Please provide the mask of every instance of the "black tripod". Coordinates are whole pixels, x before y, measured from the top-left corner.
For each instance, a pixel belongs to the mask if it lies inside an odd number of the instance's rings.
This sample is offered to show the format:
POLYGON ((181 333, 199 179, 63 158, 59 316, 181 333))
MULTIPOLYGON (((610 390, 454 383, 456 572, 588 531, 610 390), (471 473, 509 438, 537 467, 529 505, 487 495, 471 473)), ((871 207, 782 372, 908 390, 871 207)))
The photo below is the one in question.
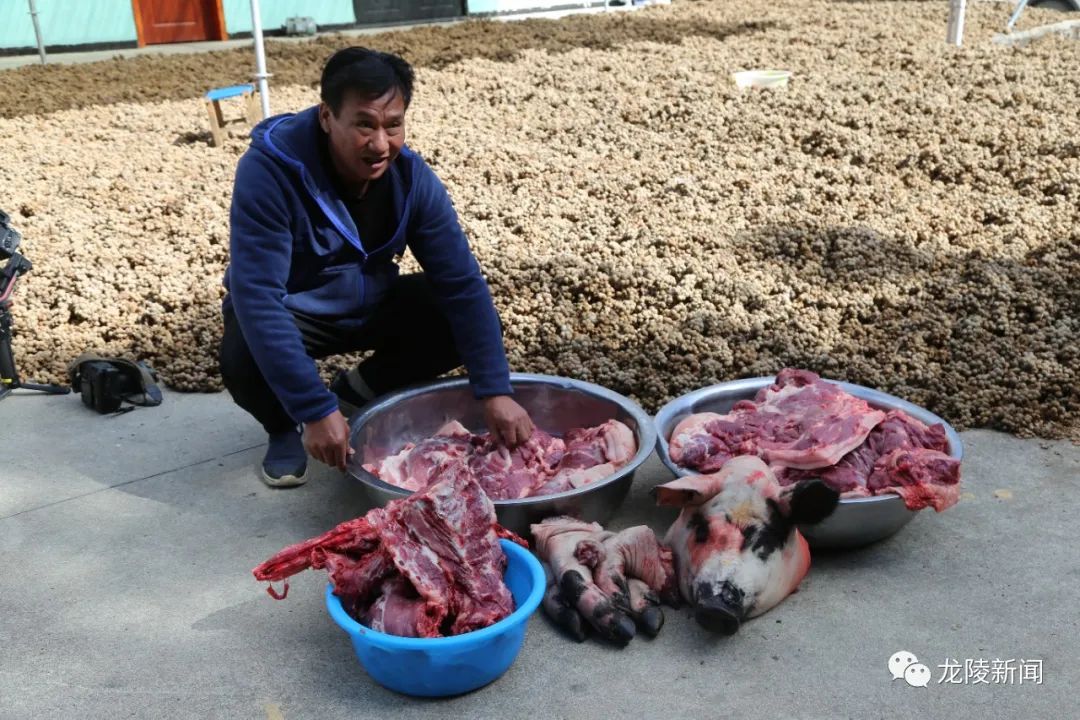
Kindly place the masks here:
POLYGON ((31 262, 15 250, 20 237, 7 224, 8 216, 0 211, 0 259, 8 256, 8 262, 0 272, 0 401, 16 389, 25 389, 60 395, 69 393, 71 389, 53 384, 36 384, 21 381, 16 369, 11 341, 12 337, 12 317, 10 311, 11 299, 18 277, 32 269, 31 262))

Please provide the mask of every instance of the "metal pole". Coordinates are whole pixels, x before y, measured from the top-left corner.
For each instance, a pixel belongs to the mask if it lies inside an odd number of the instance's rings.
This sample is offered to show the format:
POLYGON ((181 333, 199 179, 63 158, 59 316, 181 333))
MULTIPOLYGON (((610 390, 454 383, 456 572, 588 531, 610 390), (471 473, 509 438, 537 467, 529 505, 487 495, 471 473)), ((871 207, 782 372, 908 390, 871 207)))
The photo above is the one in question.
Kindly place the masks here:
POLYGON ((947 43, 960 46, 962 42, 966 9, 966 0, 950 0, 950 8, 948 20, 947 37, 947 43))
POLYGON ((29 0, 29 6, 35 33, 38 51, 41 63, 46 64, 47 58, 44 43, 41 32, 38 19, 38 14, 36 7, 35 0, 29 0))
POLYGON ((1028 4, 1028 0, 1021 0, 1017 4, 1015 10, 1011 16, 1006 28, 1006 32, 1011 32, 1014 26, 1028 4))
POLYGON ((250 0, 253 28, 253 35, 256 55, 257 71, 254 76, 257 80, 262 112, 264 119, 270 116, 270 111, 267 78, 271 76, 266 72, 266 68, 259 0, 250 0))

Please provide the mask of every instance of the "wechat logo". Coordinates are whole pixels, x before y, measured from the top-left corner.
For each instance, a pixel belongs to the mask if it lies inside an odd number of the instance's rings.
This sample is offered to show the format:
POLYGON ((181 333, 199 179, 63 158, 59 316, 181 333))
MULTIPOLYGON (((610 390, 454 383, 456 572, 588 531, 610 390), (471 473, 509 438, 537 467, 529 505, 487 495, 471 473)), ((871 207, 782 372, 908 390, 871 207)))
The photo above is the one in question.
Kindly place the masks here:
POLYGON ((931 679, 931 673, 929 667, 924 664, 919 663, 917 658, 913 653, 906 651, 898 651, 891 656, 888 661, 888 668, 893 680, 904 679, 911 687, 926 687, 931 679))

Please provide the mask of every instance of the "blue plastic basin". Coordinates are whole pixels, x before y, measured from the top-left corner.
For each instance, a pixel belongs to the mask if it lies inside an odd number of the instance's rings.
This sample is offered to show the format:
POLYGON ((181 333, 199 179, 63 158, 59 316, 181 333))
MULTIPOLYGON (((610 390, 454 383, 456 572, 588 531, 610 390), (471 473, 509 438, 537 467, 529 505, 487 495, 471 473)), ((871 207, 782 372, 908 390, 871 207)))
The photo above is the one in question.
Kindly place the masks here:
POLYGON ((504 580, 512 594, 516 609, 511 615, 486 628, 456 636, 440 638, 406 638, 378 632, 359 624, 345 612, 331 585, 326 588, 326 605, 333 620, 349 634, 361 665, 376 682, 394 691, 415 696, 438 697, 462 694, 479 688, 497 679, 510 667, 521 649, 528 621, 539 605, 545 590, 546 581, 542 565, 529 551, 507 540, 499 541, 508 560, 504 580))

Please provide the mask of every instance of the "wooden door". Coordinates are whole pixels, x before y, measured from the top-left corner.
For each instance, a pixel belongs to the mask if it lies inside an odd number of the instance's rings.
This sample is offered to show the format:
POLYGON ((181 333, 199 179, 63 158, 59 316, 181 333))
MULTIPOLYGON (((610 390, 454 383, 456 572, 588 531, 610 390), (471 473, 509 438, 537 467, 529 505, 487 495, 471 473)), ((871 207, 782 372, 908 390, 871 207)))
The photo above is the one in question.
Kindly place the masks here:
POLYGON ((221 0, 132 0, 140 46, 146 45, 226 39, 221 0))

